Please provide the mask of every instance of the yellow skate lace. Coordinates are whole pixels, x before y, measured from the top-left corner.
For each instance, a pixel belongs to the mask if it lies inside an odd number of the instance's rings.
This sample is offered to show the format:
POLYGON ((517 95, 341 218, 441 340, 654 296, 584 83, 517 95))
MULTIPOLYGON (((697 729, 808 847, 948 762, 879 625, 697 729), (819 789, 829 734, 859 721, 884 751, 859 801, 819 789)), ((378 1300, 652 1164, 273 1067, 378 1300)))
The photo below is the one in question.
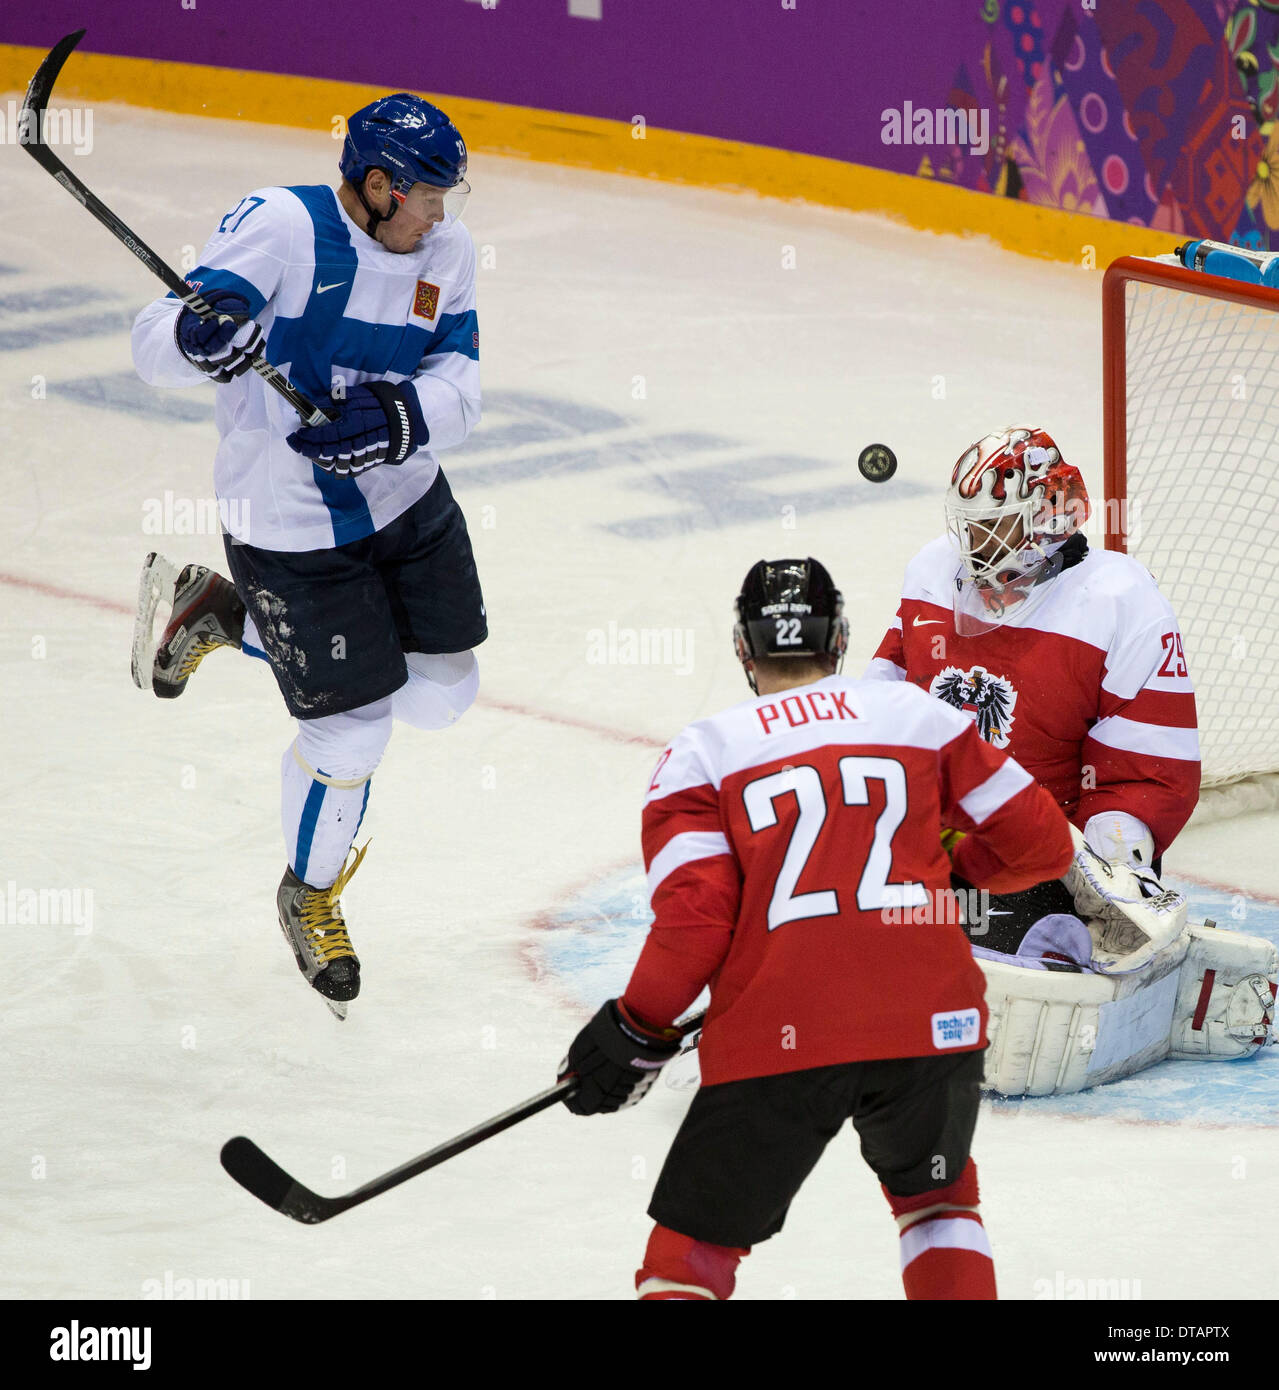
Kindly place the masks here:
POLYGON ((228 644, 222 639, 212 635, 207 635, 200 638, 188 651, 184 657, 178 669, 178 677, 183 679, 189 677, 195 670, 206 655, 216 648, 228 644))
POLYGON ((355 852, 354 858, 330 887, 310 890, 304 895, 299 918, 307 934, 308 944, 316 957, 327 963, 339 958, 354 956, 339 902, 340 895, 358 868, 371 841, 355 852))

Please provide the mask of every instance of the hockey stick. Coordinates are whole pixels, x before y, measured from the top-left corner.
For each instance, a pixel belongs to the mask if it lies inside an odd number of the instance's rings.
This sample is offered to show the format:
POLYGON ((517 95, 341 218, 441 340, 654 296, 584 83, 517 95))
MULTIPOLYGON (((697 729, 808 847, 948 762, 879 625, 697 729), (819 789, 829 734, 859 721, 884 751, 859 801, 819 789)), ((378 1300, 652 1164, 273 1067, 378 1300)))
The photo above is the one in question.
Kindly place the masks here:
MULTIPOLYGON (((345 1194, 334 1197, 321 1196, 298 1182, 247 1137, 237 1136, 224 1143, 220 1157, 223 1168, 240 1185, 271 1208, 303 1224, 318 1224, 368 1201, 550 1107, 574 1091, 579 1084, 577 1078, 570 1075, 556 1085, 345 1194)), ((706 1014, 699 1014, 678 1025, 684 1035, 701 1027, 706 1014)))
MULTIPOLYGON (((86 32, 83 28, 63 38, 42 61, 27 90, 19 118, 19 142, 29 154, 121 242, 189 308, 202 319, 235 319, 218 313, 104 205, 50 148, 42 136, 43 118, 53 86, 66 60, 86 32)), ((314 405, 291 384, 285 376, 259 353, 251 362, 252 369, 295 408, 308 426, 327 423, 336 416, 314 405)))

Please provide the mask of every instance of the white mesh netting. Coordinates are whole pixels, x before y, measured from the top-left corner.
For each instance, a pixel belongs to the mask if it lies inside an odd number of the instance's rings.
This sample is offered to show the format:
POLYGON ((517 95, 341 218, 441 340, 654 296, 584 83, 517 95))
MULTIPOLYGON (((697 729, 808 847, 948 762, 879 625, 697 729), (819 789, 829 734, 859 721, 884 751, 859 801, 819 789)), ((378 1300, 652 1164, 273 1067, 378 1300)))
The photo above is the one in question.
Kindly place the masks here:
MULTIPOLYGON (((1279 314, 1267 308, 1244 305, 1173 287, 1126 281, 1127 551, 1150 569, 1178 616, 1198 701, 1205 787, 1279 771, 1279 314)), ((1263 779, 1251 790, 1240 788, 1205 799, 1203 818, 1272 802, 1263 779)))

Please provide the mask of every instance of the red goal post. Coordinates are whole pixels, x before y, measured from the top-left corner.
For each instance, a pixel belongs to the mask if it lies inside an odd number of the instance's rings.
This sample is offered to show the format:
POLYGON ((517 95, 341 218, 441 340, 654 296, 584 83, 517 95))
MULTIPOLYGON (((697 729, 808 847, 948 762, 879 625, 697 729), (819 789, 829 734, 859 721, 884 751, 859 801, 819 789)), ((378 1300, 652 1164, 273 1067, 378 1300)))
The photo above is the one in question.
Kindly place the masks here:
POLYGON ((1198 819, 1279 804, 1279 290, 1203 273, 1163 259, 1123 257, 1107 268, 1103 283, 1105 547, 1128 552, 1150 569, 1178 616, 1198 701, 1205 790, 1198 819))

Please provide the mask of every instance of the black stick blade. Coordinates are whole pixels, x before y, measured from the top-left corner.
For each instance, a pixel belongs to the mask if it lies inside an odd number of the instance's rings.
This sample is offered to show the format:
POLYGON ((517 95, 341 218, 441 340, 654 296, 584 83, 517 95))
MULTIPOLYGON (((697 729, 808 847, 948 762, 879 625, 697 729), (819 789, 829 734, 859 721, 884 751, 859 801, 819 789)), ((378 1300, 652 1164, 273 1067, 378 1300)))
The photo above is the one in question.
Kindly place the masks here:
POLYGON ((237 1136, 224 1143, 220 1157, 225 1171, 242 1187, 274 1210, 305 1224, 318 1224, 336 1213, 328 1209, 333 1203, 299 1184, 252 1141, 243 1136, 237 1136))
POLYGON ((26 118, 19 121, 19 138, 21 145, 41 144, 40 122, 38 118, 45 110, 54 84, 68 57, 87 32, 83 28, 68 35, 58 42, 41 63, 28 87, 23 105, 23 114, 26 118), (28 113, 37 113, 33 120, 28 113))

